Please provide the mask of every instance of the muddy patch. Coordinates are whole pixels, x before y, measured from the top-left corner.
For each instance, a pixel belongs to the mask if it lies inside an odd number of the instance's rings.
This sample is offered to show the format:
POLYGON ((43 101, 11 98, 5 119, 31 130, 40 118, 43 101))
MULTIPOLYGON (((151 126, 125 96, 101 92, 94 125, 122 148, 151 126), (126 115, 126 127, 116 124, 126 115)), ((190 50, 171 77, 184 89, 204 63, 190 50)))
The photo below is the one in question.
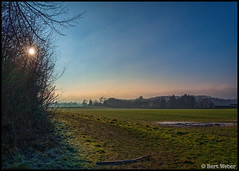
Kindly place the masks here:
POLYGON ((204 127, 219 126, 233 126, 238 124, 236 123, 222 123, 206 122, 174 122, 169 121, 165 122, 158 122, 154 125, 159 126, 165 126, 180 127, 204 127))

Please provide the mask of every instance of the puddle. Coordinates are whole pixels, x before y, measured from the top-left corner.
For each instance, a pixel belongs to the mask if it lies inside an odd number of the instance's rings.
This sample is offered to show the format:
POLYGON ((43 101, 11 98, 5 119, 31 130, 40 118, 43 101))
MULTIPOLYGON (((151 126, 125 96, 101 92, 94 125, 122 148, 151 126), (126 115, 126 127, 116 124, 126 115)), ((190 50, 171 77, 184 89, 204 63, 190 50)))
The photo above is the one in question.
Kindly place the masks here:
POLYGON ((206 126, 204 127, 209 126, 233 126, 238 124, 236 123, 218 123, 214 122, 216 123, 212 122, 176 122, 178 121, 174 122, 168 121, 166 122, 157 122, 156 124, 157 126, 162 125, 167 126, 182 127, 202 127, 206 126))

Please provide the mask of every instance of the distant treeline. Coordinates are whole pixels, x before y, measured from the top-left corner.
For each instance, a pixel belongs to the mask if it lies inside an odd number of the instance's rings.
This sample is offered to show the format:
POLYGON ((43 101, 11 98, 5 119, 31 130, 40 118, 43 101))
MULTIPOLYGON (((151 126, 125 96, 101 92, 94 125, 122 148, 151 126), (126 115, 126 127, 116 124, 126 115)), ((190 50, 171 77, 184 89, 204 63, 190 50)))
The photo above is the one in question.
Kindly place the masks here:
POLYGON ((138 108, 159 109, 200 109, 221 108, 237 108, 237 100, 235 99, 225 99, 213 98, 209 96, 196 96, 184 94, 185 95, 179 96, 174 96, 176 95, 168 96, 160 96, 146 99, 141 96, 138 98, 129 100, 127 99, 108 98, 108 99, 104 97, 99 98, 99 100, 93 100, 95 101, 89 100, 90 101, 85 100, 81 103, 74 102, 70 102, 58 103, 59 108, 60 107, 93 107, 91 106, 99 107, 124 108, 138 108))
POLYGON ((112 98, 106 99, 102 105, 109 107, 128 108, 141 108, 160 109, 185 109, 204 108, 215 108, 215 104, 211 102, 209 98, 203 98, 198 100, 193 96, 185 94, 180 97, 177 97, 173 95, 171 96, 154 98, 146 99, 141 96, 138 98, 134 100, 123 100, 112 98))

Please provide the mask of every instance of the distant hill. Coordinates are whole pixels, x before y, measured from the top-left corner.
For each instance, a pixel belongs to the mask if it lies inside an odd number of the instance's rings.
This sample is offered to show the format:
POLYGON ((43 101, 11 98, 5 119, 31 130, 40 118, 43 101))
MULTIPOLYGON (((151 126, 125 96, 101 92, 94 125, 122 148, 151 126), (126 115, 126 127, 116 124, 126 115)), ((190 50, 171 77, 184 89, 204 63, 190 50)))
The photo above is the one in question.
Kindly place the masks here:
POLYGON ((237 99, 224 99, 214 98, 210 98, 210 101, 214 103, 215 106, 229 106, 233 104, 237 104, 237 99))
MULTIPOLYGON (((225 99, 213 97, 205 95, 196 95, 198 96, 193 95, 191 95, 195 97, 196 101, 198 101, 202 100, 207 99, 211 102, 216 106, 229 106, 233 104, 237 104, 237 102, 238 104, 237 99, 225 99)), ((167 102, 171 96, 157 96, 155 97, 148 98, 148 100, 158 100, 165 99, 167 102)), ((175 96, 177 99, 181 97, 182 96, 175 96)))
POLYGON ((148 108, 169 109, 180 109, 207 108, 237 108, 237 99, 222 99, 209 96, 205 95, 196 95, 198 96, 183 94, 185 95, 179 96, 159 96, 147 98, 140 97, 135 99, 122 99, 112 98, 112 97, 105 100, 101 105, 107 106, 109 107, 130 108, 148 108))

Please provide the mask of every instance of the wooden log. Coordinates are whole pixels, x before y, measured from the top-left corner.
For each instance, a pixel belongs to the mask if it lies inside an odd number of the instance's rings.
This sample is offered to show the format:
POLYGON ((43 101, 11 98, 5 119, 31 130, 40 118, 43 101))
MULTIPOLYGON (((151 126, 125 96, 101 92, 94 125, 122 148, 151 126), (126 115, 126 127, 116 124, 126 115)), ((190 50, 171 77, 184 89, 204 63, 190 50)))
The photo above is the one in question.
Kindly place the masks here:
POLYGON ((122 160, 114 161, 102 162, 98 162, 95 164, 100 165, 104 165, 117 164, 121 164, 132 163, 137 162, 137 161, 142 159, 145 158, 152 156, 150 155, 145 155, 147 156, 143 156, 135 159, 127 160, 122 160))

